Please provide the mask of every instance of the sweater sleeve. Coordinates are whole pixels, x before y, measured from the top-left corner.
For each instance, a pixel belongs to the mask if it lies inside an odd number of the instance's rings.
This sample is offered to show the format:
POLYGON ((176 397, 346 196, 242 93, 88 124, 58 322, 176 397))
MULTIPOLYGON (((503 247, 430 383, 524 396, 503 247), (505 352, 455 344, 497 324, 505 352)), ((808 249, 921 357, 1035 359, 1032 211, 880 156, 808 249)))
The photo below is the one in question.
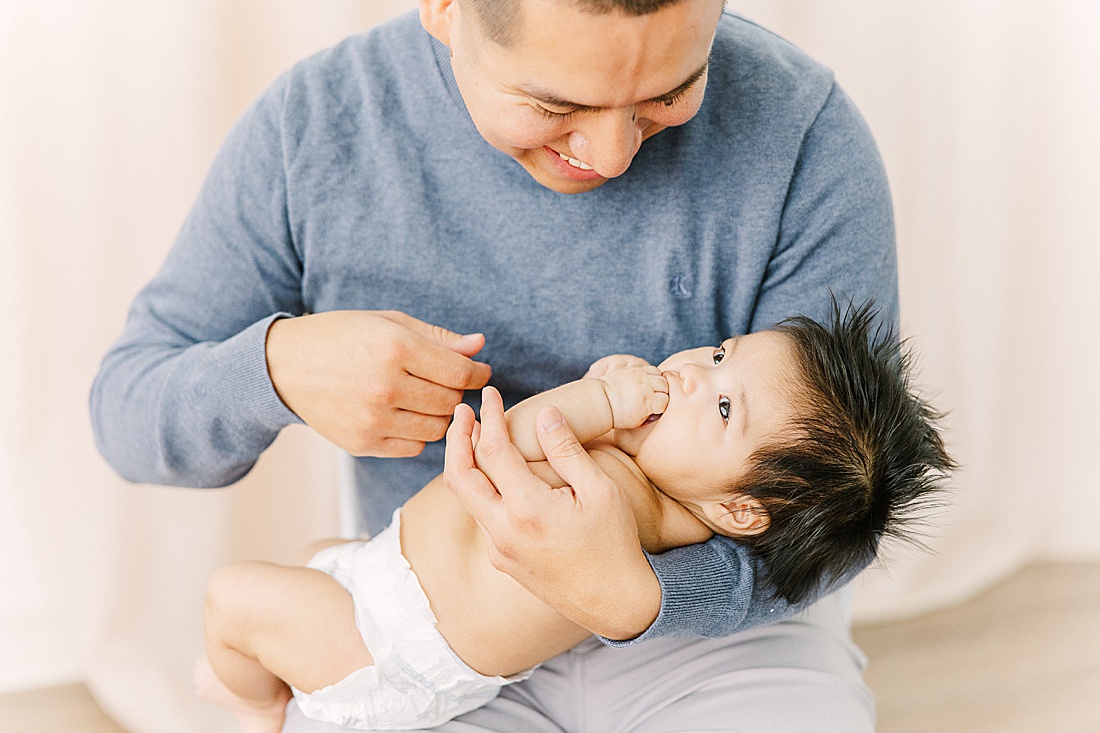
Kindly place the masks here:
POLYGON ((302 314, 301 265, 288 224, 285 165, 287 150, 282 130, 283 87, 277 83, 246 112, 229 134, 174 245, 160 271, 135 299, 123 332, 105 356, 91 390, 90 409, 97 445, 104 458, 125 478, 132 481, 189 486, 222 486, 242 478, 285 425, 300 421, 278 398, 267 373, 265 344, 268 327, 278 317, 302 314))
POLYGON ((705 543, 678 548, 658 555, 646 555, 661 584, 662 596, 658 618, 642 635, 622 642, 601 637, 603 643, 613 646, 627 646, 647 639, 666 636, 689 636, 722 637, 750 628, 780 621, 794 613, 797 609, 772 596, 747 549, 726 537, 717 536, 705 543))
MULTIPOLYGON (((769 263, 750 330, 767 329, 788 316, 802 313, 818 320, 829 315, 833 295, 842 304, 874 299, 885 322, 896 325, 898 306, 896 256, 892 207, 883 164, 868 128, 846 95, 834 85, 822 108, 805 134, 785 203, 776 250, 769 263)), ((748 549, 727 538, 718 536, 707 542, 648 557, 663 591, 658 619, 642 635, 626 644, 653 637, 689 635, 723 636, 779 620, 800 610, 776 599, 748 549)))

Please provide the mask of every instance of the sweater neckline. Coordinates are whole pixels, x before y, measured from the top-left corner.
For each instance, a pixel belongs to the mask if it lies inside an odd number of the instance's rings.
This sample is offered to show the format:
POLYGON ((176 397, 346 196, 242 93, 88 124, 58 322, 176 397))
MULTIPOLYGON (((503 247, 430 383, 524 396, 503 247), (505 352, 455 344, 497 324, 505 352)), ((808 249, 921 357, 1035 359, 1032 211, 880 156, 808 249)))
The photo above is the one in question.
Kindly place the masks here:
POLYGON ((439 76, 452 102, 472 129, 476 129, 457 84, 451 64, 451 57, 449 48, 425 30, 424 32, 428 39, 436 64, 439 76))

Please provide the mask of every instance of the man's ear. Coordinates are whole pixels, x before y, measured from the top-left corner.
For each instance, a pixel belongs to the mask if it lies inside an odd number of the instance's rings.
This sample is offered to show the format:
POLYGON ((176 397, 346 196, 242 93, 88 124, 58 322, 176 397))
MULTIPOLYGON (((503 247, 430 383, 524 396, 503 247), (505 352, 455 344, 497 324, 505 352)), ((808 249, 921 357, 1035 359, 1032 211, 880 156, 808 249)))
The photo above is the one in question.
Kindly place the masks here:
POLYGON ((419 10, 422 26, 435 38, 445 45, 450 46, 452 31, 458 16, 457 12, 458 4, 455 0, 420 0, 419 10))
POLYGON ((756 535, 766 530, 770 525, 770 517, 766 509, 758 500, 746 495, 741 495, 713 506, 707 513, 722 533, 732 537, 756 535))

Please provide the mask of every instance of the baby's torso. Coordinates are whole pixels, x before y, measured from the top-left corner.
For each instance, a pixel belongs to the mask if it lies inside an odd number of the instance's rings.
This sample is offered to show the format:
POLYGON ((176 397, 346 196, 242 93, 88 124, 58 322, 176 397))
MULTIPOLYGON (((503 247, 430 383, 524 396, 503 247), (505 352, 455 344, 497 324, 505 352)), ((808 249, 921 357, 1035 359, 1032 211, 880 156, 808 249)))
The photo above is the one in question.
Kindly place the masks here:
MULTIPOLYGON (((484 674, 512 675, 574 646, 590 634, 557 613, 507 575, 493 568, 483 532, 449 491, 440 475, 409 500, 402 509, 401 549, 418 578, 439 621, 438 628, 454 650, 466 663, 484 674)), ((711 533, 681 506, 657 490, 628 456, 608 440, 600 439, 585 445, 590 456, 626 495, 637 519, 641 544, 650 553, 709 539, 711 533)), ((557 489, 567 484, 545 462, 527 464, 535 474, 557 489)))

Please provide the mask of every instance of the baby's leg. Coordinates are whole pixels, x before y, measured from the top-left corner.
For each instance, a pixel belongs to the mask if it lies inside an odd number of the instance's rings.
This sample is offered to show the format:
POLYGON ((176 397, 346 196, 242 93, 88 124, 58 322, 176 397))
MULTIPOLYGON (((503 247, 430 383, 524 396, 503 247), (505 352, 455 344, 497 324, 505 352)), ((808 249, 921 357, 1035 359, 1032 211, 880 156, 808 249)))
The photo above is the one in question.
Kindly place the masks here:
POLYGON ((283 710, 291 695, 287 683, 307 693, 336 683, 359 668, 374 664, 356 626, 351 595, 327 574, 310 568, 281 566, 262 562, 242 562, 225 567, 213 576, 208 587, 206 607, 206 653, 212 676, 201 665, 196 671, 196 686, 204 697, 229 707, 247 733, 278 733, 282 726, 283 710))

